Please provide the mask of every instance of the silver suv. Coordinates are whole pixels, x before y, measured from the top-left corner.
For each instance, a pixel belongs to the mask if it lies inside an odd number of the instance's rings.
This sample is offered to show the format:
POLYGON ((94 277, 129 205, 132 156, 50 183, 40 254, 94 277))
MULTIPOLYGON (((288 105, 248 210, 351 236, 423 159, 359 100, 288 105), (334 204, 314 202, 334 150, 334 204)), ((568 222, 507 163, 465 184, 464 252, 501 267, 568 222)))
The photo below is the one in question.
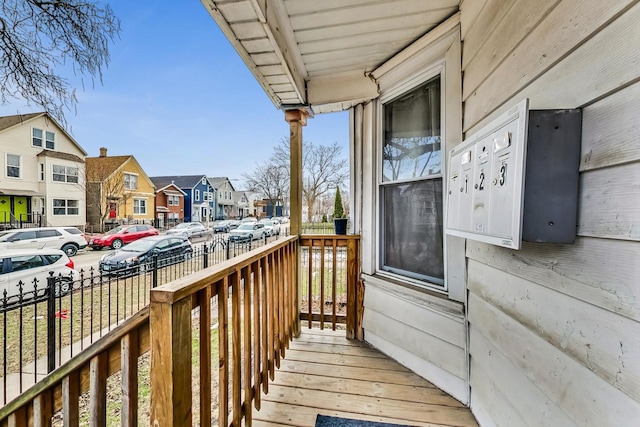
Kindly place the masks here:
POLYGON ((67 256, 73 256, 81 249, 87 247, 87 242, 84 233, 76 227, 43 227, 41 228, 26 228, 9 230, 0 232, 0 252, 4 249, 35 249, 48 248, 59 249, 65 252, 67 256))

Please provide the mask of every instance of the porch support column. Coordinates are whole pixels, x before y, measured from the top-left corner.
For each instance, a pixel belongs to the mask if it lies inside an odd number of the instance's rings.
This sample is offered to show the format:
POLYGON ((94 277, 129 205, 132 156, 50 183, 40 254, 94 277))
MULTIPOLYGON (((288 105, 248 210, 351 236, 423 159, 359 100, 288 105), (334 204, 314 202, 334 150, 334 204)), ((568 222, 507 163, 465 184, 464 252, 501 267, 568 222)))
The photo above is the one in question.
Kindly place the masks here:
POLYGON ((302 144, 303 138, 302 131, 302 127, 306 125, 306 121, 309 114, 307 108, 299 108, 297 109, 285 110, 285 120, 290 124, 290 233, 293 235, 301 235, 302 213, 302 144))

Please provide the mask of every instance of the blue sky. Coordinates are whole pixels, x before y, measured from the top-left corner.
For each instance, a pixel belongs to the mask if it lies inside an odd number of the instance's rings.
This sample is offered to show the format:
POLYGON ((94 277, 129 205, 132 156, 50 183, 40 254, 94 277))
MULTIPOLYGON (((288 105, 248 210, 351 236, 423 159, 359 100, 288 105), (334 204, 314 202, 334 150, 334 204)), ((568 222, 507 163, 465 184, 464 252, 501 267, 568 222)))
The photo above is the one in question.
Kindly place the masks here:
MULTIPOLYGON (((273 147, 290 132, 282 113, 271 102, 199 0, 148 0, 142 1, 116 0, 109 3, 121 21, 122 29, 120 37, 110 48, 111 64, 104 70, 103 81, 92 86, 88 78, 84 79, 85 88, 78 87, 77 112, 67 112, 66 117, 72 135, 90 156, 97 156, 101 146, 107 147, 109 155, 133 154, 150 176, 200 174, 238 178, 254 169, 257 162, 268 159, 273 147)), ((324 145, 338 142, 343 148, 343 155, 348 158, 348 112, 314 116, 303 130, 304 140, 324 145)), ((17 102, 0 107, 1 115, 41 111, 38 107, 17 102)))

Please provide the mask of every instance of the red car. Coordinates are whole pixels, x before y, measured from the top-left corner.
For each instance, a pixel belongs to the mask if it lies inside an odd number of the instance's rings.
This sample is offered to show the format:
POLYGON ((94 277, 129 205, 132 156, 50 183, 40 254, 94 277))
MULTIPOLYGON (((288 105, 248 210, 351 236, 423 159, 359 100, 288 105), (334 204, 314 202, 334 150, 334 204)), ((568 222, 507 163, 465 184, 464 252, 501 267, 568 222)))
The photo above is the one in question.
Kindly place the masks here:
POLYGON ((151 236, 159 234, 158 230, 151 226, 147 225, 123 225, 115 228, 102 235, 90 237, 89 246, 94 250, 100 250, 105 247, 109 247, 115 249, 119 249, 124 245, 144 237, 151 236))

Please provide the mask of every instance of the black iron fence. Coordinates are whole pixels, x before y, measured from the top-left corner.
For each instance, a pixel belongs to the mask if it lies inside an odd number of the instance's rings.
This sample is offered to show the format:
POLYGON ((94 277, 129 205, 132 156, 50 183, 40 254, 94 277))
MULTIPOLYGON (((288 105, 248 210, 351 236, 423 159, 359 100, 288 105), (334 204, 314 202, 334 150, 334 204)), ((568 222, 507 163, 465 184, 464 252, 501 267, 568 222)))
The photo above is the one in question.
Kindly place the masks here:
POLYGON ((193 251, 167 258, 154 257, 140 265, 130 265, 117 270, 102 272, 97 266, 86 270, 80 270, 80 277, 69 278, 51 275, 43 284, 36 279, 29 283, 18 283, 18 295, 8 295, 6 287, 0 296, 0 318, 2 386, 2 406, 38 381, 126 319, 135 314, 149 303, 149 290, 264 245, 268 242, 267 238, 253 241, 233 242, 218 236, 211 241, 193 246, 193 251))

